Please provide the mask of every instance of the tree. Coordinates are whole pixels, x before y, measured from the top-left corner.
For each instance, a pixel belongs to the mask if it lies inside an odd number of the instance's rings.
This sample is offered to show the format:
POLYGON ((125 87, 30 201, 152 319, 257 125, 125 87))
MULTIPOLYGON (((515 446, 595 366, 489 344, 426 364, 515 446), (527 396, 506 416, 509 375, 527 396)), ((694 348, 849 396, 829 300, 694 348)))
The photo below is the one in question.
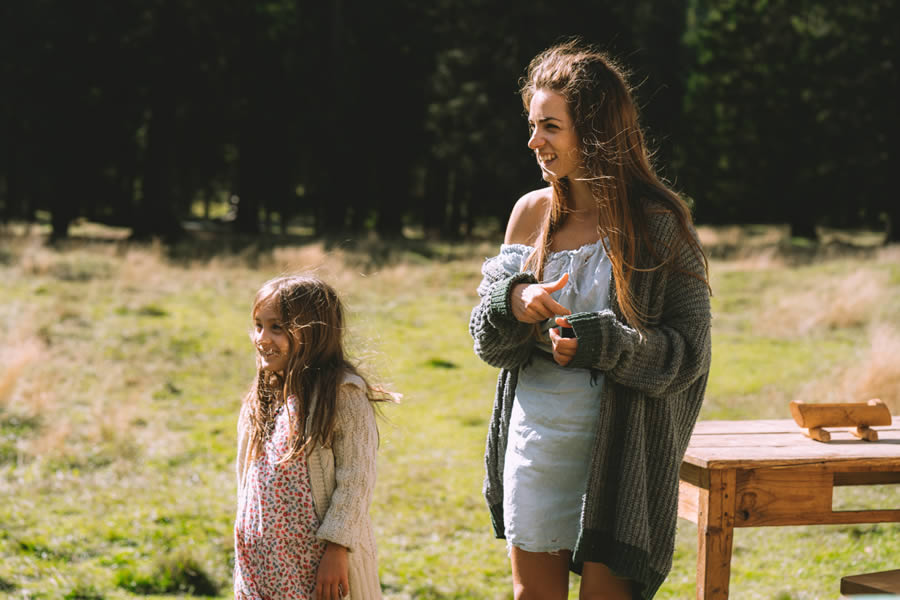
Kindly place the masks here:
POLYGON ((745 221, 788 221, 794 236, 815 237, 815 225, 829 222, 850 225, 873 223, 884 208, 880 198, 891 196, 886 186, 892 148, 887 142, 890 131, 897 131, 897 112, 886 105, 884 86, 896 89, 897 79, 892 57, 897 48, 889 15, 896 13, 895 0, 856 4, 776 0, 747 3, 736 0, 719 0, 701 10, 699 3, 692 4, 688 44, 695 51, 696 65, 689 80, 685 119, 695 129, 686 136, 684 174, 701 205, 710 207, 708 215, 718 220, 745 221))

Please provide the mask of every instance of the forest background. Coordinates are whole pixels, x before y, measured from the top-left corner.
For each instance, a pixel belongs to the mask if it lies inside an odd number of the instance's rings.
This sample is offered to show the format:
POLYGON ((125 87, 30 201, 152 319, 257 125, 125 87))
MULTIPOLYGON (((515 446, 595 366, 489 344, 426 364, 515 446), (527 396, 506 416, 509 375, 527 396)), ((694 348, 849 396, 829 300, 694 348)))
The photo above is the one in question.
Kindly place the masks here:
POLYGON ((515 198, 541 184, 526 142, 526 126, 516 84, 531 57, 563 36, 579 35, 617 56, 630 70, 661 173, 694 204, 696 220, 705 223, 789 223, 794 237, 815 238, 815 226, 866 227, 887 231, 889 240, 900 239, 900 210, 892 180, 898 159, 898 1, 888 0, 843 3, 812 0, 629 0, 507 3, 494 0, 385 1, 231 0, 117 0, 4 2, 0 16, 0 220, 51 220, 54 238, 65 237, 77 218, 130 227, 134 238, 179 238, 189 217, 226 217, 237 231, 254 234, 301 222, 317 234, 369 231, 395 238, 413 225, 431 238, 467 238, 481 220, 500 230, 515 198))

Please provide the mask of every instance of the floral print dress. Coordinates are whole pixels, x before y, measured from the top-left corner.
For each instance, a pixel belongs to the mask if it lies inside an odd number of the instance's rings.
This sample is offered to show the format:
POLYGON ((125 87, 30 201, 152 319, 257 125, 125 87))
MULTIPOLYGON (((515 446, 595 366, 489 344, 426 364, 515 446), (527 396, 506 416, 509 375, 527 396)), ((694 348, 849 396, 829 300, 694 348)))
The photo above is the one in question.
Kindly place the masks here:
POLYGON ((240 492, 238 513, 235 525, 236 548, 234 582, 235 598, 241 600, 299 600, 311 599, 315 588, 317 568, 328 543, 315 537, 320 524, 314 509, 306 458, 302 457, 285 464, 277 464, 290 448, 290 419, 296 417, 296 401, 291 401, 286 412, 284 404, 276 411, 274 430, 264 446, 264 454, 252 461, 247 470, 245 484, 240 492))

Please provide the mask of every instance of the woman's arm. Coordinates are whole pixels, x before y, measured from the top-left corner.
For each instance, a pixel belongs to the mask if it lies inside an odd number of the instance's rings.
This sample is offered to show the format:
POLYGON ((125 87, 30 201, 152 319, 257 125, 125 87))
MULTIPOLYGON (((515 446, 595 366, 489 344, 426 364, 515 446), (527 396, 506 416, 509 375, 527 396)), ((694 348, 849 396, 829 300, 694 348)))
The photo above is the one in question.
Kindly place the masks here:
MULTIPOLYGON (((612 310, 572 314, 566 318, 574 329, 578 346, 570 366, 595 368, 621 384, 641 391, 654 398, 683 391, 709 370, 711 358, 710 313, 709 289, 706 282, 687 273, 705 274, 704 263, 693 247, 686 243, 681 245, 675 264, 656 274, 663 281, 658 287, 663 295, 660 314, 656 323, 641 333, 617 319, 612 310)), ((655 215, 653 229, 669 232, 676 226, 675 217, 670 215, 655 215)))
POLYGON ((513 315, 510 300, 510 289, 520 283, 535 283, 536 279, 529 273, 518 273, 511 275, 503 266, 499 256, 485 261, 482 270, 483 278, 478 288, 480 303, 473 308, 470 318, 469 331, 473 338, 475 353, 491 366, 502 368, 515 368, 528 360, 533 343, 531 339, 531 325, 518 321, 513 315))
POLYGON ((339 386, 336 402, 336 426, 332 442, 332 448, 335 464, 335 486, 328 509, 317 532, 317 537, 347 548, 351 552, 358 547, 358 539, 367 518, 374 490, 376 475, 376 457, 378 438, 374 410, 363 389, 352 383, 339 386))
MULTIPOLYGON (((556 314, 568 314, 569 310, 554 301, 550 294, 566 284, 566 278, 547 284, 539 284, 531 273, 514 271, 499 256, 486 260, 482 268, 483 279, 478 288, 480 303, 472 310, 469 329, 475 343, 474 348, 477 355, 490 365, 502 368, 515 368, 528 360, 533 346, 532 325, 556 314)), ((538 237, 542 221, 551 202, 548 188, 529 193, 518 200, 509 219, 504 242, 508 244, 532 245, 538 237)))

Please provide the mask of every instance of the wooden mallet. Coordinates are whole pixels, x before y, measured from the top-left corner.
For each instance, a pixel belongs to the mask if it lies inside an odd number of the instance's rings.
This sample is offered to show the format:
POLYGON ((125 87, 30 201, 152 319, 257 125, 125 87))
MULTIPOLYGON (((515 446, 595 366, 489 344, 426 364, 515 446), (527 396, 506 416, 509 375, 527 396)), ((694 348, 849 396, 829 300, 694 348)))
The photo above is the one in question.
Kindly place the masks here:
POLYGON ((877 441, 878 437, 877 432, 870 427, 875 426, 886 426, 891 425, 892 419, 889 409, 880 399, 873 399, 863 403, 818 403, 808 404, 801 401, 791 401, 790 406, 791 412, 796 423, 801 427, 808 428, 807 436, 814 440, 825 442, 829 442, 832 436, 823 427, 857 427, 852 433, 856 436, 867 441, 877 441))

